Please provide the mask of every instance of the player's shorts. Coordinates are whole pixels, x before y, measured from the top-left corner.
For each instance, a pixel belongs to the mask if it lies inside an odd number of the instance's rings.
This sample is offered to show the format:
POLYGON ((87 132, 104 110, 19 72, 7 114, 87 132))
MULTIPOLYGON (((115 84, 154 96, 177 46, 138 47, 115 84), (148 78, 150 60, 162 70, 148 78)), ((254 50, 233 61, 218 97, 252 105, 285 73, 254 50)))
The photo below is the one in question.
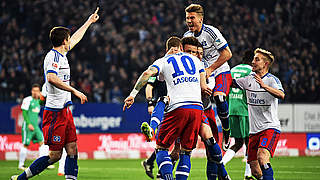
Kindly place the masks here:
POLYGON ((22 144, 28 146, 29 146, 31 141, 34 143, 36 143, 43 142, 44 140, 43 135, 41 129, 37 126, 35 127, 34 125, 34 129, 33 131, 29 130, 29 129, 25 123, 24 122, 21 133, 22 137, 22 144))
POLYGON ((232 77, 230 71, 225 72, 221 73, 215 77, 215 89, 214 87, 213 92, 223 92, 227 95, 226 96, 229 94, 231 85, 232 85, 232 77))
POLYGON ((248 162, 255 160, 257 160, 257 156, 258 148, 264 148, 268 150, 270 153, 272 158, 275 151, 280 135, 280 131, 275 129, 268 129, 255 134, 253 134, 249 135, 248 154, 248 162))
POLYGON ((230 136, 236 138, 244 138, 249 137, 249 117, 247 116, 241 116, 231 115, 229 116, 230 128, 230 136))
POLYGON ((209 124, 210 127, 212 132, 213 136, 218 143, 219 141, 218 128, 216 123, 215 114, 214 110, 211 108, 204 110, 204 114, 205 114, 208 120, 209 124))
POLYGON ((75 142, 77 141, 76 130, 74 123, 72 114, 68 107, 66 107, 59 111, 56 111, 44 110, 43 115, 43 132, 46 146, 47 145, 49 145, 49 149, 53 151, 57 151, 62 150, 66 143, 75 142))
POLYGON ((172 111, 166 114, 163 121, 159 125, 156 137, 156 141, 157 145, 161 146, 164 148, 169 148, 172 143, 180 136, 181 147, 185 149, 190 150, 194 149, 196 146, 200 127, 203 115, 203 111, 201 106, 195 105, 186 105, 188 106, 183 106, 172 111))

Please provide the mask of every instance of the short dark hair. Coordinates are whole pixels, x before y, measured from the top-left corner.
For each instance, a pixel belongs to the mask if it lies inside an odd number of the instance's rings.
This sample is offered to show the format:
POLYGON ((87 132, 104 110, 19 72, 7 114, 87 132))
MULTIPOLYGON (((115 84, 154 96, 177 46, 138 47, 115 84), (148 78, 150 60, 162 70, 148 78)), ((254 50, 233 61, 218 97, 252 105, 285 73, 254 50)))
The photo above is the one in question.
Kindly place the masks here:
POLYGON ((62 45, 63 41, 67 39, 70 35, 71 33, 69 29, 65 27, 59 26, 58 27, 54 27, 50 32, 49 37, 51 42, 53 46, 54 47, 58 47, 62 45))
POLYGON ((175 36, 173 36, 169 38, 166 42, 166 49, 168 50, 173 47, 179 47, 181 43, 181 39, 175 36))
POLYGON ((201 47, 199 45, 200 43, 201 46, 202 47, 201 43, 194 37, 185 37, 181 39, 182 44, 183 48, 185 45, 192 45, 197 47, 201 47))
POLYGON ((40 85, 36 83, 35 82, 32 86, 32 89, 36 87, 39 87, 37 88, 41 89, 40 85))
POLYGON ((244 53, 243 57, 242 58, 242 62, 243 64, 247 64, 251 65, 252 61, 254 57, 254 51, 252 50, 246 50, 244 53))

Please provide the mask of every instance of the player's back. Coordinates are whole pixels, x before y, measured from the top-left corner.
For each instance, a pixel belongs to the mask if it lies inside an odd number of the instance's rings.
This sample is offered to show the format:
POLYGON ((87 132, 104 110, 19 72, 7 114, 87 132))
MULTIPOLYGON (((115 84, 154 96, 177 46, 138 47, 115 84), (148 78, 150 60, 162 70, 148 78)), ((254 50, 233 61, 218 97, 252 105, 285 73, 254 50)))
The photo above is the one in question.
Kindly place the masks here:
MULTIPOLYGON (((248 110, 245 91, 240 89, 241 88, 231 88, 231 90, 228 97, 229 107, 229 114, 231 115, 235 115, 248 116, 248 110)), ((248 75, 251 73, 252 68, 250 65, 246 64, 239 64, 231 69, 231 74, 233 78, 234 79, 235 79, 247 76, 248 75)))
POLYGON ((200 74, 200 72, 204 71, 203 65, 200 60, 196 57, 186 53, 176 53, 178 54, 168 55, 156 61, 153 66, 157 67, 160 73, 160 76, 162 76, 166 83, 168 92, 168 96, 170 97, 170 103, 168 107, 168 111, 171 111, 179 107, 186 105, 190 105, 194 104, 202 106, 201 99, 200 74))

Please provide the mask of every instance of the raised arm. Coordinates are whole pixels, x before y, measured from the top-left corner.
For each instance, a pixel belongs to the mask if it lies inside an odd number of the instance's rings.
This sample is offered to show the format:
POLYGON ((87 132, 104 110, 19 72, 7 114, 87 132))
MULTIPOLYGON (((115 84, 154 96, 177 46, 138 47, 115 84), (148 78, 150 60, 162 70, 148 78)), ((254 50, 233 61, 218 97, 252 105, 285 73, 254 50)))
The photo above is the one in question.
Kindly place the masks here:
POLYGON ((70 49, 68 50, 71 50, 83 37, 88 28, 91 24, 96 22, 99 18, 99 15, 97 14, 99 10, 99 7, 97 7, 97 8, 93 14, 91 14, 87 21, 72 35, 70 39, 70 49))
POLYGON ((133 90, 132 90, 130 94, 124 101, 123 112, 126 108, 130 108, 133 103, 134 103, 134 99, 142 87, 146 84, 148 80, 151 76, 155 76, 158 72, 158 69, 155 67, 151 66, 145 71, 141 74, 135 85, 133 90))
POLYGON ((212 73, 212 72, 218 68, 226 62, 232 57, 232 54, 230 49, 228 45, 227 47, 220 51, 220 55, 219 57, 210 67, 206 68, 206 77, 208 78, 212 73))

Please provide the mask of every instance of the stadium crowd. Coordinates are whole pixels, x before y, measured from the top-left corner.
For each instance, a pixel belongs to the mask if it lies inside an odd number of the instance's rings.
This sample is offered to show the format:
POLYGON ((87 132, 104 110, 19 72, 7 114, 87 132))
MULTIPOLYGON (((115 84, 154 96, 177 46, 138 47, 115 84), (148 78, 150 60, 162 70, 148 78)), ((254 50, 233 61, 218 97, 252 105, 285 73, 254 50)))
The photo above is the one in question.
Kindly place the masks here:
MULTIPOLYGON (((320 39, 318 33, 320 29, 320 2, 311 0, 299 1, 293 0, 279 1, 273 0, 262 3, 258 1, 250 0, 211 1, 156 0, 152 1, 144 0, 122 0, 118 1, 102 0, 99 4, 101 10, 99 22, 93 25, 78 46, 67 55, 72 69, 72 85, 86 94, 90 102, 105 102, 122 103, 140 73, 155 60, 164 55, 165 46, 164 42, 169 36, 176 35, 181 37, 187 29, 184 22, 185 17, 184 8, 192 2, 202 4, 205 9, 205 24, 215 25, 223 34, 229 43, 233 56, 229 63, 232 67, 240 63, 243 52, 247 49, 252 49, 259 47, 269 49, 275 54, 276 58, 272 71, 283 83, 286 95, 285 103, 299 103, 303 102, 320 103, 320 70, 319 51, 320 39)), ((83 22, 83 18, 89 15, 97 5, 96 1, 83 1, 61 0, 51 1, 45 0, 23 1, 15 1, 5 0, 0 2, 1 9, 0 14, 0 50, 0 102, 16 102, 21 103, 22 98, 29 94, 32 83, 43 83, 43 60, 45 55, 51 48, 48 36, 50 29, 57 25, 69 27, 73 33, 83 22)), ((140 101, 144 101, 144 96, 140 94, 140 101)))

